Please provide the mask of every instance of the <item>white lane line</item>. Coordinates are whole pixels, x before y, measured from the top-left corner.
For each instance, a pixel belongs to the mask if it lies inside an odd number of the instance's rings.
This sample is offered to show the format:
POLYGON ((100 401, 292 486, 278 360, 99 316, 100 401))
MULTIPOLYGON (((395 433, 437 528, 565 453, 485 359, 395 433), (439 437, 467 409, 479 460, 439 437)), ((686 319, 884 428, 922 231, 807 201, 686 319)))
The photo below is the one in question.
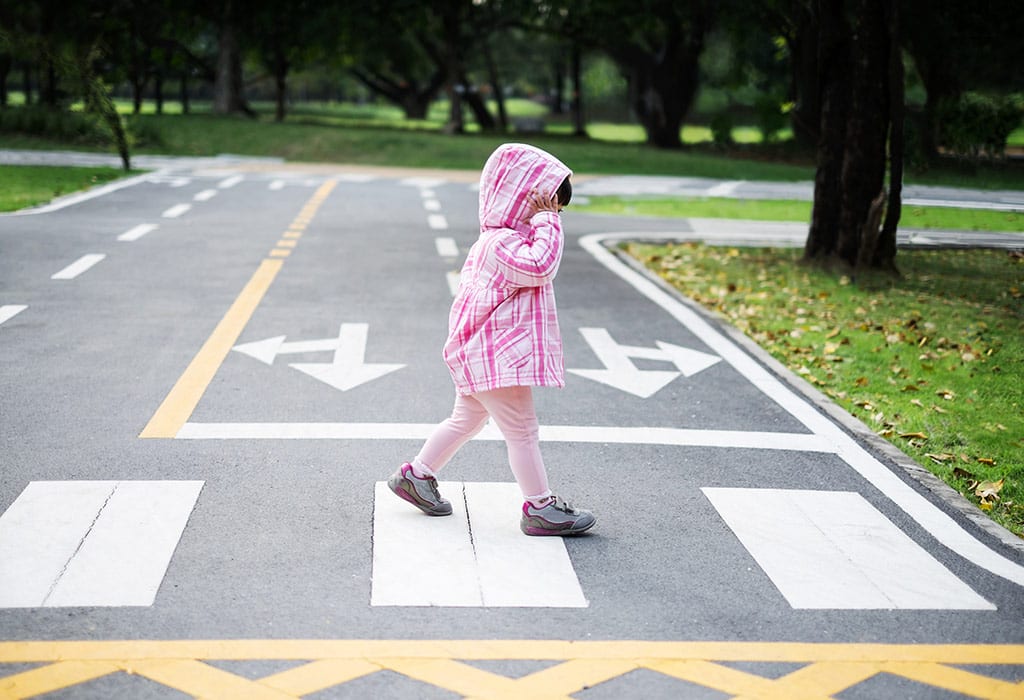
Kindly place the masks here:
POLYGON ((433 189, 425 188, 427 189, 421 189, 420 192, 421 197, 425 200, 430 199, 435 199, 436 195, 433 189))
POLYGON ((714 186, 705 191, 707 196, 716 197, 722 197, 731 195, 741 185, 746 181, 727 181, 714 186))
POLYGON ((274 191, 283 189, 285 185, 285 180, 278 179, 273 181, 269 184, 268 189, 274 191))
POLYGON ((116 240, 130 242, 135 241, 158 228, 158 224, 150 224, 140 224, 119 235, 116 240))
POLYGON ((1 213, 0 217, 9 216, 21 216, 48 213, 81 203, 110 193, 125 188, 148 182, 151 174, 143 174, 110 183, 81 192, 60 197, 47 204, 38 207, 25 209, 13 212, 1 213))
POLYGON ((335 175, 331 178, 339 181, 340 182, 363 183, 374 181, 377 177, 371 174, 355 173, 340 173, 335 175))
POLYGON ((441 205, 439 201, 435 199, 423 199, 423 205, 426 211, 441 211, 441 205))
POLYGON ((446 181, 442 179, 422 177, 410 177, 400 181, 400 184, 412 186, 422 189, 431 189, 443 185, 446 181))
POLYGON ((444 257, 453 258, 459 256, 459 250, 457 245, 453 238, 447 237, 435 238, 435 245, 439 256, 444 257))
POLYGON ((460 271, 449 271, 446 276, 447 281, 451 295, 454 297, 457 293, 461 279, 461 275, 460 271))
POLYGON ((426 516, 394 495, 383 481, 375 485, 371 606, 530 607, 584 607, 588 606, 561 538, 533 538, 523 535, 518 527, 522 498, 515 483, 481 483, 439 482, 439 491, 452 502, 453 515, 441 517, 426 516), (529 563, 530 576, 522 576, 524 561, 529 563), (430 547, 409 546, 420 541, 430 541, 430 547))
POLYGON ((192 205, 187 203, 180 203, 169 208, 162 213, 162 218, 175 218, 179 217, 190 210, 192 205))
POLYGON ((194 201, 204 202, 209 200, 217 195, 218 191, 214 189, 204 189, 193 196, 194 201))
POLYGON ((430 214, 428 217, 428 224, 431 229, 436 230, 444 230, 448 228, 448 223, 444 215, 438 214, 430 214))
POLYGON ((225 189, 233 187, 239 183, 244 179, 242 175, 235 175, 218 183, 218 188, 225 189))
POLYGON ((996 610, 995 606, 986 601, 875 509, 859 493, 818 491, 733 488, 703 488, 704 494, 794 609, 891 609, 996 610))
POLYGON ((59 481, 30 483, 0 519, 0 607, 121 606, 151 606, 202 487, 202 481, 59 481))
POLYGON ((103 254, 88 254, 83 256, 58 272, 51 276, 51 279, 58 280, 69 280, 75 278, 89 269, 107 257, 103 254))
MULTIPOLYGON (((542 425, 539 433, 541 442, 564 442, 722 447, 831 453, 836 449, 829 441, 812 434, 679 429, 663 427, 566 426, 542 425)), ((437 424, 428 423, 209 423, 187 422, 175 437, 179 439, 270 439, 391 440, 402 439, 423 440, 430 436, 437 424)), ((499 431, 490 423, 473 439, 484 440, 504 440, 499 431)))
POLYGON ((677 240, 687 234, 659 232, 621 232, 581 236, 580 243, 596 260, 625 281, 682 324, 754 385, 812 431, 860 475, 885 495, 946 547, 976 565, 1024 587, 1024 567, 997 553, 969 533, 949 516, 875 458, 827 416, 819 412, 806 400, 799 396, 746 352, 711 326, 705 319, 654 282, 617 258, 605 245, 624 240, 677 240))
POLYGON ((2 324, 28 308, 27 305, 4 305, 0 307, 0 324, 2 324))

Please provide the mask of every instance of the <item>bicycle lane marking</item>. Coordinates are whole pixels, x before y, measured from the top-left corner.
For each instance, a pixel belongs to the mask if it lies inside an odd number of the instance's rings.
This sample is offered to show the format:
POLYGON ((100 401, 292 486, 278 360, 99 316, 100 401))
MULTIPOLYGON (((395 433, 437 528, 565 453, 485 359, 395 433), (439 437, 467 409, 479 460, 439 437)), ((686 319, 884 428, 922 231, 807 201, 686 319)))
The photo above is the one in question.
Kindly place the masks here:
POLYGON ((276 277, 301 234, 338 182, 328 179, 308 200, 286 232, 287 243, 283 237, 261 263, 250 279, 140 434, 139 438, 174 438, 193 412, 205 391, 276 277))
POLYGON ((965 530, 948 515, 904 482, 832 421, 787 387, 738 345, 714 328, 695 311, 687 306, 652 280, 620 260, 605 244, 628 240, 676 240, 696 234, 627 232, 586 235, 580 238, 580 245, 600 263, 677 320, 768 397, 777 403, 816 435, 834 446, 832 451, 927 531, 941 544, 961 557, 986 570, 1018 585, 1024 586, 1024 567, 997 553, 965 530))

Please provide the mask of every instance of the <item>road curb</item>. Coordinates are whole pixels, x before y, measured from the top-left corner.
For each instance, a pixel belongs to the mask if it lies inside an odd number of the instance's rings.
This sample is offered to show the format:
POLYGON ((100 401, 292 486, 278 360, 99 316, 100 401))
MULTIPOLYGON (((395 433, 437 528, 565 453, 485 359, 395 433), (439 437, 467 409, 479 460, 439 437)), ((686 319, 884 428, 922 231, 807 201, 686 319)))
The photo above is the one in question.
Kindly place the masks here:
MULTIPOLYGON (((875 455, 885 457, 884 463, 894 464, 903 473, 932 493, 951 509, 968 520, 1004 546, 1019 554, 1024 554, 1024 541, 987 516, 961 494, 886 440, 875 433, 866 425, 789 369, 737 328, 684 295, 663 279, 649 270, 643 264, 614 245, 605 245, 610 253, 710 323, 818 409, 830 417, 875 455)), ((683 242, 694 239, 682 235, 676 240, 683 242)), ((655 242, 662 245, 668 242, 663 238, 655 242)), ((635 240, 642 242, 644 237, 640 233, 635 240)))

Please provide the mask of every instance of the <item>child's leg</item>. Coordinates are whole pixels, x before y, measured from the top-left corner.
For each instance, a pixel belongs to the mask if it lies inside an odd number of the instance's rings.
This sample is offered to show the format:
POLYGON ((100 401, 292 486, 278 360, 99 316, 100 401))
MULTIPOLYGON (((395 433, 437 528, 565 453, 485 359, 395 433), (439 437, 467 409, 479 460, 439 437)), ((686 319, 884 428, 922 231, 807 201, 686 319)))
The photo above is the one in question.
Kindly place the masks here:
POLYGON ((414 472, 421 476, 435 475, 446 464, 461 446, 482 430, 488 418, 488 412, 482 404, 471 396, 457 396, 451 416, 437 426, 412 463, 414 472))
POLYGON ((506 441, 510 466, 526 500, 538 503, 551 495, 548 484, 546 471, 539 448, 539 426, 534 407, 531 387, 504 388, 473 395, 495 421, 506 441))

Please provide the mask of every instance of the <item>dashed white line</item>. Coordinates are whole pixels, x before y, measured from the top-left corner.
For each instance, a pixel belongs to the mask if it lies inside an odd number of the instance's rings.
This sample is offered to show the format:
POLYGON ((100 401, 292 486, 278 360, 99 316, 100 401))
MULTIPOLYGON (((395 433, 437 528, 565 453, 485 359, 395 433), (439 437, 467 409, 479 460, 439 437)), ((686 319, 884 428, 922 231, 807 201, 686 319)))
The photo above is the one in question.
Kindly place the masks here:
POLYGON ((459 271, 451 271, 447 273, 446 277, 450 292, 453 297, 457 294, 458 289, 461 279, 461 275, 459 271))
POLYGON ((424 199, 423 204, 424 208, 428 211, 441 211, 441 205, 439 201, 435 199, 424 199))
POLYGON ((430 214, 428 217, 428 224, 432 230, 444 230, 448 228, 448 223, 444 215, 438 214, 430 214))
POLYGON ((139 224, 118 236, 117 240, 129 242, 135 241, 159 227, 155 224, 139 224))
POLYGON ((436 197, 435 192, 431 189, 421 189, 420 192, 422 198, 426 200, 427 199, 432 199, 436 197))
POLYGON ((459 249, 453 238, 445 237, 440 237, 435 239, 436 250, 441 257, 457 257, 459 254, 459 249))
POLYGON ((196 194, 193 199, 196 201, 206 201, 217 195, 217 190, 211 189, 206 189, 196 194))
POLYGON ((75 278, 86 271, 106 257, 104 254, 88 254, 83 256, 58 272, 51 276, 51 279, 58 280, 69 280, 75 278))
POLYGON ((269 184, 268 188, 273 191, 280 190, 285 186, 284 180, 277 179, 273 181, 269 184))
POLYGON ((191 209, 191 204, 183 203, 169 208, 162 213, 162 218, 176 218, 182 215, 191 209))
POLYGON ((218 187, 222 189, 230 188, 236 185, 244 179, 242 175, 235 175, 218 183, 218 187))
POLYGON ((15 316, 22 311, 28 308, 26 305, 4 305, 0 307, 0 324, 2 324, 15 316))

